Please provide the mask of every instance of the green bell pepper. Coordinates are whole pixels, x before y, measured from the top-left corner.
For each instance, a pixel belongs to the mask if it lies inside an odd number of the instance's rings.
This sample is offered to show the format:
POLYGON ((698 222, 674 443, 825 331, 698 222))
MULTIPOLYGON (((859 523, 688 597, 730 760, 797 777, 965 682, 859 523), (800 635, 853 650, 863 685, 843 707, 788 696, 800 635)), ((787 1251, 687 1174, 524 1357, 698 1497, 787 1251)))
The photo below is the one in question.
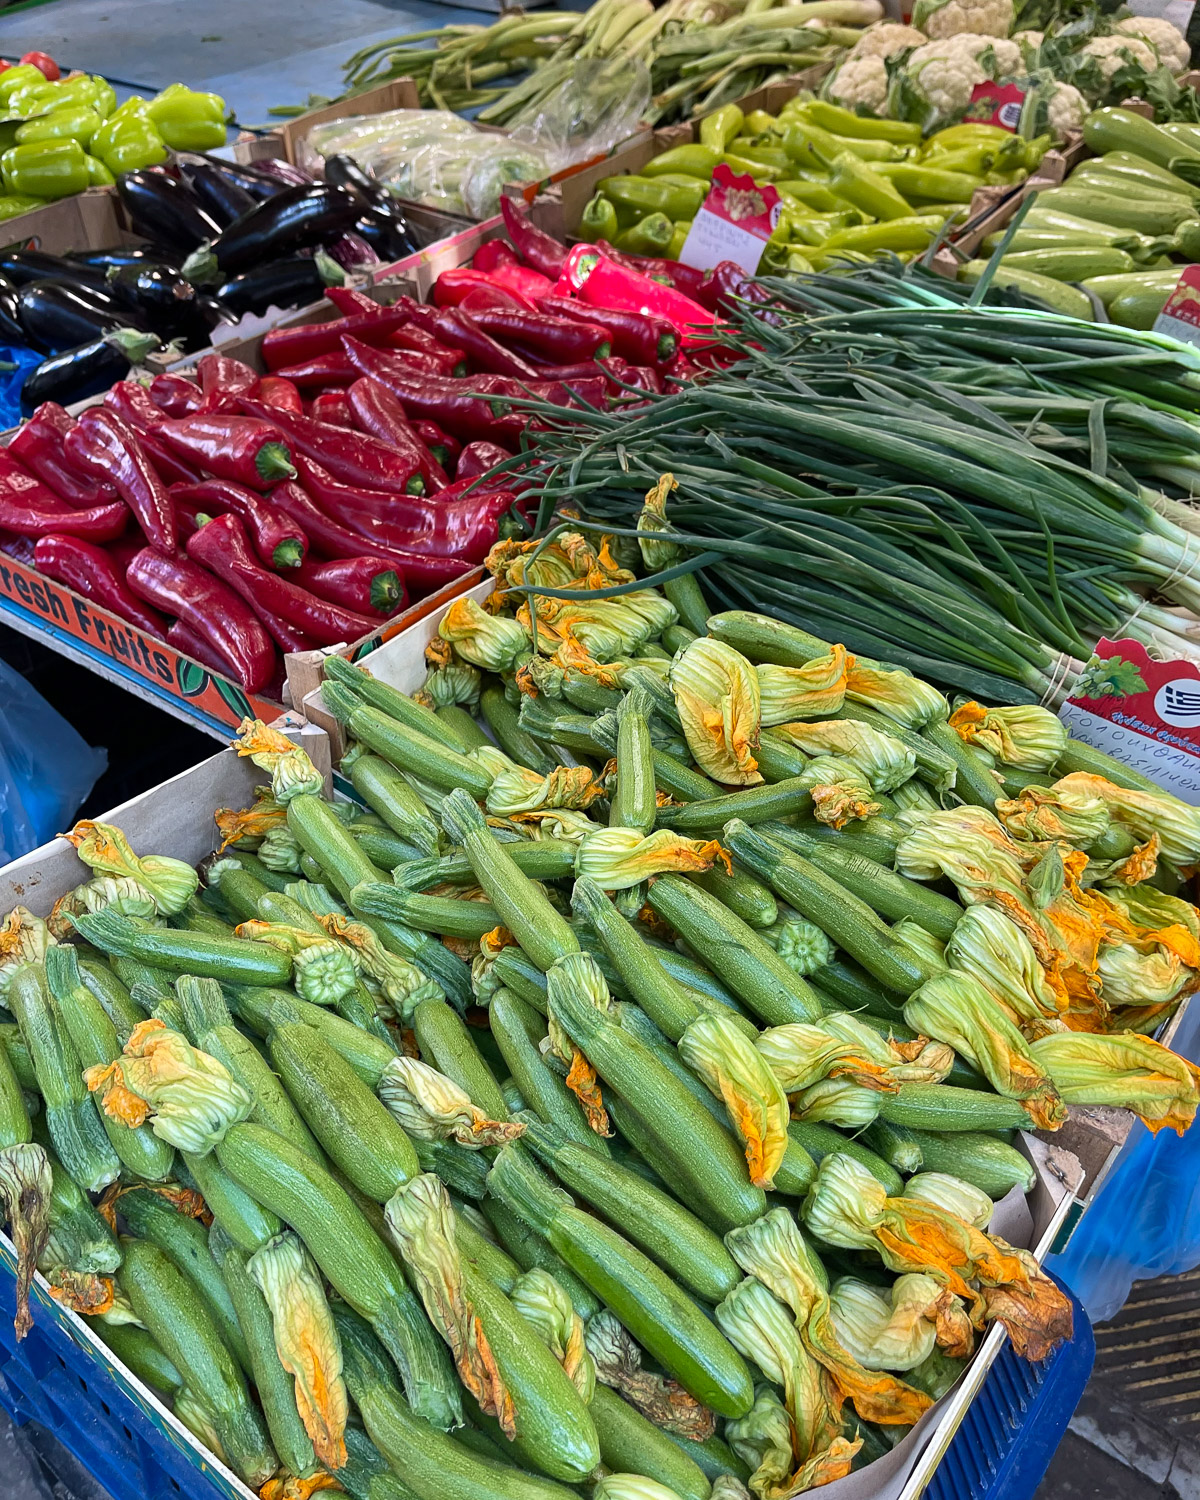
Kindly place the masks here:
POLYGON ((117 174, 154 165, 166 159, 168 153, 162 137, 151 121, 143 116, 134 114, 119 118, 117 113, 98 130, 91 144, 93 152, 112 173, 117 174))
POLYGON ((45 77, 37 68, 27 64, 19 64, 0 73, 0 105, 6 108, 12 96, 24 89, 35 87, 43 87, 48 83, 45 77))
POLYGON ((692 220, 674 222, 674 232, 666 250, 666 258, 677 260, 681 253, 691 227, 692 220))
POLYGON ((693 178, 711 180, 713 172, 720 159, 720 152, 701 144, 687 144, 672 149, 653 159, 642 169, 642 176, 649 178, 659 178, 665 175, 682 175, 693 178))
POLYGON ((724 152, 728 145, 742 130, 745 118, 741 109, 734 103, 722 107, 702 119, 699 125, 699 138, 700 144, 719 154, 724 152))
POLYGON ((26 195, 4 194, 0 196, 0 221, 6 220, 44 206, 44 200, 26 195))
POLYGON ((70 105, 31 119, 16 130, 16 142, 20 145, 45 141, 67 139, 76 140, 86 148, 102 123, 101 115, 89 105, 70 105))
POLYGON ((56 199, 80 193, 88 186, 88 172, 84 150, 76 140, 59 140, 18 145, 0 154, 0 169, 7 192, 44 199, 56 199))
POLYGON ((598 192, 584 208, 578 228, 578 234, 581 239, 594 243, 602 239, 613 244, 619 231, 617 213, 612 203, 598 192))
POLYGON ((707 196, 709 188, 705 182, 697 180, 691 188, 678 184, 664 184, 648 178, 631 175, 606 178, 597 183, 597 189, 619 209, 624 208, 636 211, 639 215, 662 214, 669 220, 689 218, 694 215, 707 196))
POLYGON ((617 249, 633 254, 662 258, 671 242, 676 230, 672 221, 663 211, 649 214, 632 228, 620 234, 614 243, 617 249))
POLYGON ((146 113, 167 145, 173 149, 193 151, 210 150, 224 144, 226 133, 224 100, 215 94, 190 90, 181 85, 172 85, 150 101, 146 113))
POLYGON ((88 154, 86 161, 88 176, 88 185, 92 187, 112 185, 115 181, 115 177, 102 160, 88 154))

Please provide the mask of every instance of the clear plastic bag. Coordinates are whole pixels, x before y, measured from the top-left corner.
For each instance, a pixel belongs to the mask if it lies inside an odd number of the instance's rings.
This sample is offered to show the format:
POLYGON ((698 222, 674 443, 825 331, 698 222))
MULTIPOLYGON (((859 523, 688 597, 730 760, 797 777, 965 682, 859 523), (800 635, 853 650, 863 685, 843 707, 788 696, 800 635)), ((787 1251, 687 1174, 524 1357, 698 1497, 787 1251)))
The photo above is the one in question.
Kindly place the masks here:
POLYGON ((551 173, 604 154, 636 132, 651 100, 651 79, 646 66, 637 59, 617 58, 576 61, 563 85, 549 99, 544 109, 529 123, 518 126, 512 133, 512 140, 534 146, 545 155, 551 173))
POLYGON ((0 864, 5 864, 45 842, 70 825, 77 810, 107 765, 107 751, 89 746, 76 731, 20 674, 0 659, 0 694, 5 708, 0 715, 0 864))

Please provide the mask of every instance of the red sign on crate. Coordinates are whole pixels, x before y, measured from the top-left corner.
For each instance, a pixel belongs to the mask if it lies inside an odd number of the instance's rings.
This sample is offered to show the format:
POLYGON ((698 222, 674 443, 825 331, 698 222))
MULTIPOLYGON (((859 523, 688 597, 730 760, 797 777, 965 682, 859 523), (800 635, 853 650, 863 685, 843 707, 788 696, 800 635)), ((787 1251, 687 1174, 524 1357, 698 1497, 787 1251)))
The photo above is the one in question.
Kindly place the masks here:
POLYGON ((1182 269, 1177 283, 1153 326, 1154 332, 1171 336, 1184 342, 1200 345, 1200 265, 1187 265, 1182 269))
POLYGON ((748 276, 756 273, 765 247, 779 220, 780 200, 778 191, 772 185, 758 185, 749 174, 736 176, 726 164, 720 164, 714 171, 710 193, 695 216, 679 257, 681 263, 703 270, 711 269, 723 261, 734 261, 748 276))
POLYGON ((1027 91, 1023 86, 1014 83, 1002 84, 985 82, 974 86, 964 120, 968 122, 992 125, 1015 133, 1019 129, 1021 114, 1027 91))
POLYGON ((1200 805, 1200 663, 1189 660, 1156 661, 1150 658, 1144 646, 1129 637, 1114 641, 1101 639, 1058 713, 1074 737, 1115 757, 1192 805, 1200 805))

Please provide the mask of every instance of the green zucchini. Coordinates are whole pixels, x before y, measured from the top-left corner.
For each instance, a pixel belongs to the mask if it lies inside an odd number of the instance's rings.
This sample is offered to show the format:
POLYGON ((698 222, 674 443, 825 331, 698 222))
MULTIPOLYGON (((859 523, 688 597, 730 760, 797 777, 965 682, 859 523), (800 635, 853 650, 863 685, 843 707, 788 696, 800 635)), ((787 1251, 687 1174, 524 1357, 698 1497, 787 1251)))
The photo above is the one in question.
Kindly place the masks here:
POLYGON ((1029 1114, 1018 1101, 995 1094, 941 1084, 904 1083, 897 1093, 881 1095, 880 1114, 882 1118, 911 1128, 942 1132, 977 1131, 1014 1128, 1033 1129, 1029 1114))
POLYGON ((934 788, 949 791, 955 784, 958 762, 944 750, 935 745, 921 733, 897 722, 882 712, 865 704, 855 703, 848 698, 836 717, 864 723, 898 740, 913 752, 916 765, 916 776, 934 788))
POLYGON ((664 1436, 682 1453, 693 1461, 709 1481, 714 1482, 723 1475, 730 1475, 744 1483, 750 1478, 751 1471, 733 1451, 723 1439, 715 1435, 699 1443, 667 1429, 660 1429, 664 1436))
MULTIPOLYGON (((890 867, 893 863, 896 849, 908 830, 902 825, 888 817, 877 816, 847 826, 839 831, 814 819, 802 818, 793 820, 793 825, 801 830, 809 837, 831 843, 864 855, 876 862, 890 867)), ((774 837, 778 828, 786 825, 760 825, 759 831, 774 837)))
POLYGON ((259 914, 259 900, 273 890, 241 865, 224 858, 214 862, 208 869, 209 892, 215 889, 239 922, 256 919, 259 914))
POLYGON ((703 1471, 673 1443, 668 1435, 607 1386, 597 1383, 590 1408, 598 1436, 603 1464, 612 1472, 641 1474, 655 1481, 681 1500, 709 1500, 710 1484, 703 1471))
POLYGON ((772 890, 740 868, 727 872, 719 863, 707 872, 693 873, 690 877, 695 883, 722 902, 733 914, 753 928, 760 929, 770 927, 778 918, 778 905, 772 890))
POLYGON ((186 1167, 209 1209, 233 1242, 248 1254, 264 1245, 284 1228, 279 1219, 257 1203, 221 1167, 212 1152, 202 1156, 185 1154, 186 1167))
POLYGON ((343 757, 341 768, 362 800, 399 836, 430 855, 436 853, 439 841, 439 831, 433 815, 418 793, 399 770, 382 757, 370 753, 357 745, 343 757))
POLYGON ((288 824, 303 849, 315 858, 327 874, 333 890, 344 900, 348 901, 351 889, 365 881, 382 881, 387 877, 367 856, 327 802, 316 794, 304 793, 288 802, 288 824))
MULTIPOLYGON (((338 1481, 353 1500, 416 1500, 414 1493, 389 1467, 383 1456, 363 1431, 356 1428, 347 1428, 345 1435, 347 1461, 337 1472, 338 1481)), ((460 1443, 469 1429, 463 1428, 458 1433, 460 1443)))
MULTIPOLYGON (((365 908, 355 905, 356 896, 352 889, 348 903, 355 917, 369 927, 387 950, 409 960, 429 978, 439 984, 449 999, 463 1010, 472 1002, 470 969, 438 940, 396 921, 369 913, 365 908)), ((371 883, 379 883, 378 872, 371 883)))
MULTIPOLYGON (((464 787, 473 796, 483 798, 494 776, 483 764, 445 742, 405 725, 370 706, 349 702, 327 689, 325 696, 331 711, 346 727, 352 736, 401 771, 413 775, 438 790, 448 791, 455 787, 464 787)), ((446 727, 433 715, 440 732, 446 733, 446 727)))
POLYGON ((435 711, 438 719, 455 734, 461 745, 467 751, 484 747, 494 748, 494 742, 484 731, 471 712, 460 704, 449 704, 438 707, 435 711))
POLYGON ((228 1464, 255 1491, 274 1473, 278 1463, 263 1422, 250 1399, 243 1376, 213 1324, 207 1306, 194 1286, 156 1245, 135 1239, 124 1241, 120 1284, 138 1317, 180 1375, 187 1389, 203 1404, 217 1432, 228 1464))
POLYGON ((374 882, 354 887, 353 898, 357 909, 368 915, 380 917, 415 928, 419 931, 475 942, 502 924, 499 912, 490 903, 450 897, 421 895, 393 884, 374 882))
MULTIPOLYGON (((520 869, 532 879, 542 882, 573 877, 577 845, 565 840, 545 838, 534 841, 522 841, 508 845, 508 852, 520 869)), ((394 884, 411 891, 422 891, 433 885, 448 884, 474 884, 476 878, 469 859, 461 849, 448 849, 443 855, 414 862, 394 872, 394 884)))
POLYGON ((480 1205, 480 1211, 495 1232, 500 1245, 522 1272, 536 1268, 546 1270, 567 1294, 575 1310, 585 1322, 602 1307, 592 1291, 582 1283, 543 1238, 523 1220, 495 1198, 487 1197, 480 1205))
POLYGON ((120 1211, 133 1233, 157 1247, 192 1284, 204 1303, 215 1328, 245 1373, 251 1374, 249 1353, 237 1321, 236 1314, 218 1267, 208 1246, 207 1232, 198 1220, 178 1212, 166 1198, 149 1188, 138 1188, 120 1198, 120 1211))
POLYGON ((110 965, 120 981, 128 990, 133 1001, 143 1013, 142 1019, 151 1013, 157 1003, 173 998, 172 977, 167 971, 152 966, 131 954, 113 954, 108 955, 110 965))
POLYGON ((263 1206, 270 1209, 298 1232, 326 1277, 343 1298, 369 1319, 395 1360, 416 1408, 445 1429, 461 1421, 461 1405, 456 1381, 445 1350, 390 1253, 344 1188, 324 1169, 284 1139, 254 1124, 233 1126, 217 1149, 221 1165, 263 1206))
POLYGON ((51 1140, 64 1167, 84 1190, 98 1192, 119 1175, 122 1166, 106 1134, 94 1100, 83 1083, 81 1066, 68 1036, 55 1011, 42 964, 28 963, 18 968, 8 988, 6 1002, 17 1021, 31 1057, 45 1106, 44 1117, 51 1140))
POLYGON ((571 1500, 573 1490, 552 1480, 481 1457, 419 1417, 396 1389, 382 1352, 362 1321, 346 1308, 335 1306, 334 1315, 343 1350, 345 1379, 371 1441, 418 1500, 571 1500))
MULTIPOLYGON (((316 1030, 335 1051, 348 1062, 358 1076, 373 1089, 377 1085, 387 1065, 397 1055, 393 1049, 370 1032, 365 1031, 326 1009, 303 1001, 290 992, 257 987, 227 987, 236 1015, 262 1038, 267 1038, 273 1027, 298 1018, 316 1030)), ((278 1128, 269 1120, 256 1120, 270 1128, 278 1128)))
POLYGON ((518 1145, 501 1148, 489 1176, 489 1190, 539 1231, 585 1284, 589 1285, 650 1355, 695 1398, 725 1417, 743 1416, 753 1402, 753 1384, 746 1364, 698 1306, 656 1265, 618 1233, 575 1207, 568 1195, 551 1184, 518 1145))
POLYGON ((1028 1193, 1036 1179, 1034 1168, 1022 1153, 992 1133, 963 1131, 947 1134, 922 1130, 911 1130, 921 1150, 923 1170, 947 1172, 971 1184, 998 1201, 1016 1185, 1028 1193))
POLYGON ((79 950, 78 963, 81 981, 101 1005, 116 1029, 117 1037, 123 1046, 129 1035, 138 1024, 146 1018, 145 1012, 133 1000, 125 986, 109 966, 98 957, 89 957, 79 950))
POLYGON ((669 874, 660 877, 649 887, 648 904, 760 1019, 770 1025, 814 1021, 824 1013, 824 1006, 813 988, 791 970, 757 932, 732 914, 720 901, 682 876, 669 874))
POLYGON ((40 1096, 40 1088, 34 1068, 31 1055, 16 1023, 2 1023, 0 1027, 0 1042, 20 1089, 33 1096, 40 1096))
POLYGON ((110 1349, 118 1360, 138 1379, 161 1397, 168 1401, 182 1388, 182 1378, 147 1329, 131 1324, 112 1324, 96 1318, 89 1325, 110 1349))
POLYGON ((863 1016, 873 1016, 887 1022, 903 1025, 903 1002, 898 995, 885 993, 877 981, 852 960, 837 955, 808 977, 815 988, 823 997, 829 998, 829 1010, 851 1010, 863 1016))
POLYGON ((324 659, 324 678, 347 689, 358 698, 387 717, 455 750, 465 749, 455 731, 440 719, 434 711, 388 684, 372 676, 369 671, 340 657, 330 655, 324 659))
POLYGON ((76 925, 86 938, 104 951, 136 959, 152 968, 176 974, 185 973, 237 984, 286 985, 292 976, 291 957, 268 945, 230 937, 161 928, 140 920, 106 911, 77 917, 76 925))
MULTIPOLYGON (((955 762, 956 770, 954 789, 956 794, 962 801, 992 810, 1001 791, 999 780, 983 758, 972 746, 967 744, 946 721, 930 723, 922 731, 922 737, 949 756, 955 762)), ((1064 287, 1062 291, 1084 296, 1078 289, 1064 287)), ((1027 273, 1015 273, 1024 277, 1027 273)))
POLYGON ((686 836, 718 834, 730 819, 738 819, 748 824, 784 818, 808 811, 812 806, 811 789, 803 776, 754 787, 678 806, 667 806, 659 809, 656 820, 657 826, 670 828, 686 836))
POLYGON ((792 1121, 788 1128, 789 1139, 803 1148, 814 1161, 819 1163, 824 1156, 839 1152, 851 1156, 868 1170, 887 1189, 889 1196, 897 1196, 903 1191, 903 1182, 898 1173, 876 1153, 864 1145, 857 1139, 843 1134, 835 1128, 820 1122, 792 1121))
POLYGON ((1071 737, 1060 755, 1055 767, 1056 774, 1063 775, 1082 772, 1101 776, 1126 789, 1161 793, 1161 789, 1151 780, 1102 751, 1071 737))
POLYGON ((524 1141, 570 1191, 586 1202, 697 1297, 715 1305, 740 1281, 742 1273, 716 1234, 667 1193, 614 1160, 598 1160, 595 1155, 540 1122, 528 1121, 524 1141))
POLYGON ((440 1071, 465 1090, 474 1104, 492 1120, 502 1121, 508 1118, 502 1091, 495 1077, 472 1038, 471 1030, 457 1013, 441 998, 420 1002, 414 1009, 412 1023, 422 1055, 440 1071))
POLYGON ((509 703, 502 687, 493 685, 485 688, 481 694, 480 709, 500 748, 517 763, 546 776, 558 766, 558 760, 547 752, 535 737, 521 726, 519 708, 509 703))
POLYGON ((361 822, 350 825, 351 836, 363 852, 377 867, 387 870, 412 860, 427 857, 429 850, 410 842, 388 829, 361 822))
POLYGON ((617 784, 610 803, 609 826, 636 829, 646 835, 654 827, 657 808, 652 745, 649 726, 650 700, 644 688, 636 685, 622 700, 616 711, 618 730, 616 752, 617 784))
MULTIPOLYGON (((61 1021, 79 1064, 84 1069, 106 1067, 122 1055, 122 1046, 113 1023, 91 991, 83 984, 74 949, 68 944, 56 944, 48 949, 45 960, 47 981, 61 1021)), ((148 1123, 133 1127, 101 1109, 100 1119, 114 1151, 124 1166, 137 1177, 150 1181, 162 1181, 170 1175, 175 1158, 174 1149, 155 1135, 148 1123)))
POLYGON ((546 1025, 541 1016, 514 993, 502 988, 493 997, 489 1011, 492 1031, 503 1058, 529 1109, 592 1155, 603 1159, 610 1155, 607 1142, 590 1128, 579 1103, 562 1078, 552 1070, 540 1051, 540 1043, 546 1034, 546 1025))
POLYGON ((711 615, 707 622, 707 634, 730 645, 753 662, 798 667, 830 652, 830 643, 773 617, 748 611, 734 610, 711 615))
POLYGON ((232 846, 220 858, 234 861, 263 886, 282 893, 294 876, 287 872, 270 869, 255 853, 232 846))
POLYGON ((921 1147, 915 1133, 907 1127, 878 1118, 863 1130, 862 1139, 867 1146, 876 1152, 895 1169, 906 1176, 921 1171, 923 1162, 921 1147))
POLYGON ((772 783, 787 781, 802 775, 810 758, 777 732, 768 729, 760 731, 760 742, 755 752, 759 770, 766 781, 772 783))

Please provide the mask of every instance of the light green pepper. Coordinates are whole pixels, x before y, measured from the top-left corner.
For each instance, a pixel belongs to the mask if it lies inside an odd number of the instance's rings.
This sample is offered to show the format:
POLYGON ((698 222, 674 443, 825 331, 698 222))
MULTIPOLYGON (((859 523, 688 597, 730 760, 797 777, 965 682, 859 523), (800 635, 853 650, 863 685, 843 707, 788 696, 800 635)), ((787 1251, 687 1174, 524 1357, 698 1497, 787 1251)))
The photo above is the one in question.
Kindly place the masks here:
POLYGON ((642 175, 648 178, 658 179, 664 176, 684 175, 691 178, 710 180, 714 170, 720 159, 720 152, 701 144, 687 144, 672 149, 653 159, 643 168, 642 175))
POLYGON ((863 116, 841 106, 822 100, 814 100, 798 109, 797 114, 832 134, 860 139, 882 141, 905 145, 918 145, 922 139, 920 125, 900 121, 863 116))
POLYGON ((162 137, 152 122, 142 114, 132 113, 123 117, 119 111, 111 119, 105 122, 92 141, 92 153, 99 158, 110 171, 117 174, 154 165, 166 159, 168 153, 162 137))
POLYGON ((886 179, 898 194, 924 199, 968 204, 980 183, 980 178, 962 172, 946 171, 921 164, 899 163, 880 163, 874 175, 886 179))
POLYGON ((674 224, 665 213, 656 212, 648 215, 632 228, 619 234, 615 242, 616 248, 628 253, 662 258, 670 244, 675 232, 674 224))
POLYGON ((744 122, 744 114, 736 104, 729 104, 722 107, 702 119, 699 124, 699 138, 702 145, 709 148, 718 154, 724 152, 727 146, 742 130, 744 122))
POLYGON ((58 199, 84 191, 89 184, 86 156, 81 145, 75 140, 60 140, 17 145, 0 155, 0 169, 6 190, 11 193, 43 199, 58 199))
POLYGON ((924 249, 942 228, 943 217, 934 215, 913 216, 847 227, 832 233, 820 248, 825 251, 848 249, 866 252, 877 251, 897 252, 924 249))
POLYGON ((691 220, 674 222, 674 232, 665 253, 666 258, 677 260, 681 253, 691 227, 691 220))
POLYGON ((721 157, 722 163, 739 175, 752 177, 756 182, 769 183, 792 171, 790 161, 786 167, 775 167, 728 153, 721 157))
POLYGON ((16 143, 21 145, 43 141, 66 139, 76 140, 86 149, 102 122, 100 114, 89 105, 69 105, 28 121, 16 131, 16 143))
POLYGON ((847 151, 839 154, 834 161, 831 182, 832 189, 872 219, 892 219, 912 216, 912 208, 892 181, 847 151))
POLYGON ((613 204, 601 194, 596 194, 584 208, 578 229, 578 234, 581 239, 593 243, 603 240, 613 243, 619 231, 618 218, 613 204))
POLYGON ((44 87, 47 81, 39 69, 27 64, 19 64, 0 73, 0 104, 6 108, 13 94, 32 87, 44 87))

